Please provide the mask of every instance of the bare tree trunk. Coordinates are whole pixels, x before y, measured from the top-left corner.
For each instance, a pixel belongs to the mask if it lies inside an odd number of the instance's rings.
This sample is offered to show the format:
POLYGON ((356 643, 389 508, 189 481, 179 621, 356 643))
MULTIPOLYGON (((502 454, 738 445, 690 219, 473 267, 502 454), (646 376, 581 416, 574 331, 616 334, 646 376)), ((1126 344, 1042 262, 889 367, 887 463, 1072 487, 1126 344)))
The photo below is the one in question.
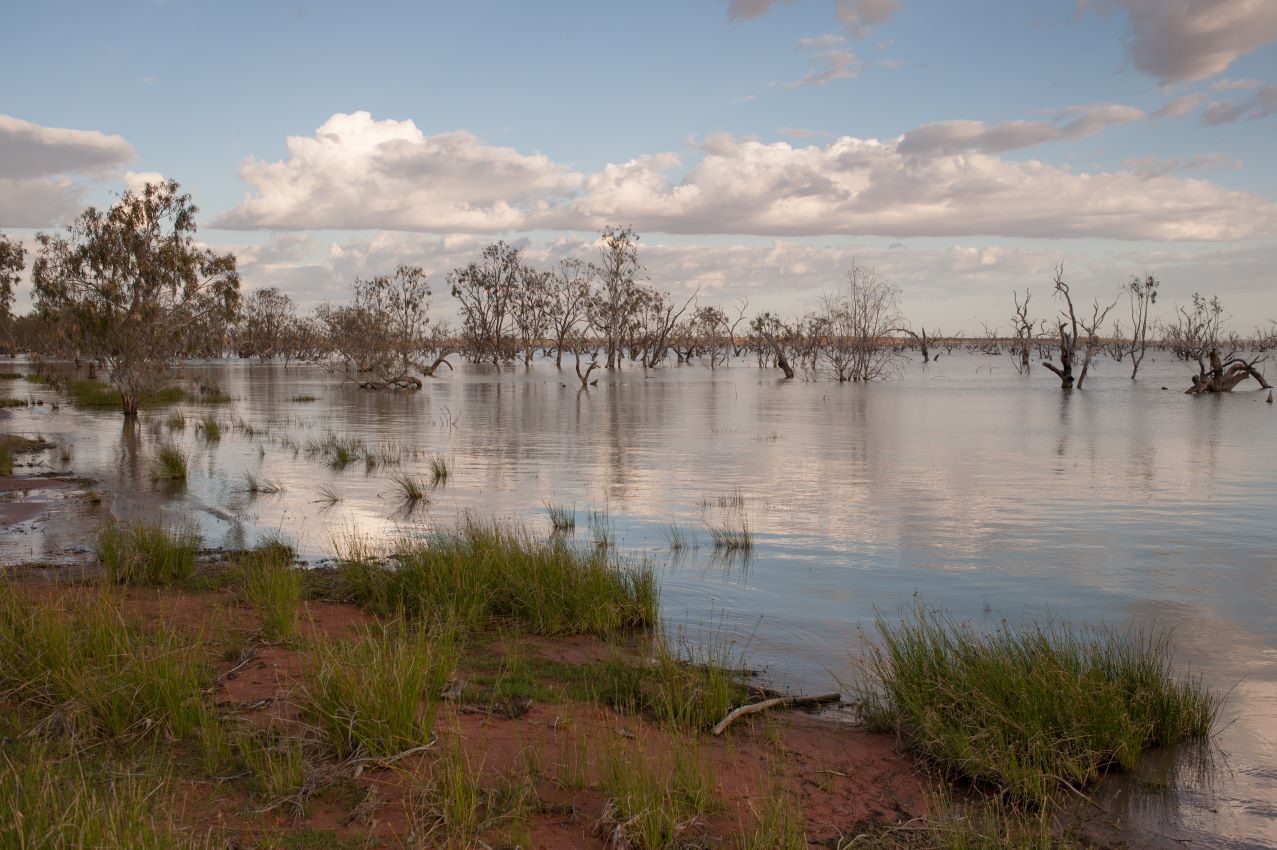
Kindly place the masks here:
POLYGON ((764 335, 772 350, 776 358, 777 365, 782 369, 787 379, 793 379, 795 374, 783 351, 771 333, 764 331, 764 335))

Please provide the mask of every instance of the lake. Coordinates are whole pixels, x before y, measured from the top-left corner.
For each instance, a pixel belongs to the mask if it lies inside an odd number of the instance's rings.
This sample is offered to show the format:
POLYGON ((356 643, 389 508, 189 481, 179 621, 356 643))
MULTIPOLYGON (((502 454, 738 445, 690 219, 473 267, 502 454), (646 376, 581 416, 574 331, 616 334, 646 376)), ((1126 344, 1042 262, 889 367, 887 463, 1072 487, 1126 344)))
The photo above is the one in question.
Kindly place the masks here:
MULTIPOLYGON (((545 363, 499 370, 464 364, 416 392, 365 392, 311 367, 239 362, 187 364, 181 376, 214 381, 235 400, 222 406, 189 404, 143 412, 139 429, 124 429, 119 413, 46 406, 17 410, 0 428, 42 435, 72 449, 67 465, 50 453, 49 465, 95 479, 105 501, 87 522, 61 510, 0 537, 3 560, 81 558, 94 526, 111 514, 198 522, 208 546, 239 546, 270 533, 284 535, 309 559, 329 557, 351 533, 382 539, 454 523, 467 512, 518 519, 548 534, 547 504, 576 509, 576 538, 592 546, 592 525, 605 527, 620 558, 647 562, 659 573, 664 617, 691 640, 734 640, 749 662, 783 685, 817 692, 853 680, 855 659, 878 611, 889 617, 920 603, 977 624, 1051 619, 1174 629, 1183 665, 1230 694, 1214 770, 1206 777, 1186 767, 1163 793, 1140 790, 1161 780, 1115 784, 1103 802, 1138 830, 1220 847, 1277 847, 1277 473, 1273 466, 1277 413, 1264 391, 1209 398, 1183 395, 1193 370, 1160 351, 1149 356, 1138 382, 1129 381, 1129 364, 1101 360, 1082 390, 1063 394, 1045 368, 1017 375, 1010 358, 953 352, 926 366, 914 360, 893 380, 867 385, 789 382, 744 360, 712 371, 700 365, 600 374, 597 388, 578 392, 574 375, 545 363), (402 456, 399 467, 331 469, 305 451, 306 441, 332 432, 402 456), (446 458, 451 474, 414 510, 408 510, 388 476, 397 470, 428 475, 434 456, 446 458), (157 446, 171 437, 190 453, 190 480, 179 490, 151 480, 157 446), (746 525, 755 538, 749 553, 715 550, 708 529, 746 525), (222 439, 209 443, 196 431, 196 420, 210 411, 222 421, 222 439), (244 472, 278 483, 278 494, 247 494, 244 472), (176 408, 186 411, 186 429, 170 432, 164 422, 176 408), (316 501, 325 486, 341 497, 330 507, 316 501)), ((3 393, 54 400, 49 390, 12 380, 3 393)))

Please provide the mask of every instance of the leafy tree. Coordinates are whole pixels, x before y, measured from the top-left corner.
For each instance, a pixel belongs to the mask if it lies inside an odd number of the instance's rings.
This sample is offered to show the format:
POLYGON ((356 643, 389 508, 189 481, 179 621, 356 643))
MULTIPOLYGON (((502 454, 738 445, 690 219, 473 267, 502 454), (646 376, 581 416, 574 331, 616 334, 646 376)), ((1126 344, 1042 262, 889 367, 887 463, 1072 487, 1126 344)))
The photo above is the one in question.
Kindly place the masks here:
POLYGON ((524 278, 524 268, 519 249, 501 241, 488 245, 483 251, 479 261, 450 272, 447 279, 453 296, 461 302, 462 333, 471 357, 476 361, 489 359, 494 366, 514 356, 513 317, 516 293, 524 278))
POLYGON ((638 258, 638 236, 631 227, 607 227, 600 235, 600 263, 595 276, 598 284, 590 302, 590 321, 606 342, 606 367, 610 369, 618 367, 623 355, 623 347, 632 331, 637 312, 641 309, 644 293, 640 280, 646 271, 638 258))
POLYGON ((15 290, 25 265, 25 250, 21 243, 12 240, 0 232, 0 345, 11 354, 13 353, 13 336, 12 332, 13 320, 12 308, 15 290))
POLYGON ((241 357, 255 356, 264 361, 286 353, 296 319, 294 300, 274 287, 255 290, 244 299, 241 321, 238 331, 238 352, 241 357))
POLYGON ((174 180, 148 184, 138 192, 128 191, 106 211, 88 207, 66 230, 66 235, 38 233, 39 255, 32 272, 36 309, 61 326, 76 349, 106 366, 110 380, 120 391, 125 416, 135 416, 142 398, 158 389, 174 359, 207 342, 196 338, 201 329, 224 328, 237 312, 240 282, 234 255, 200 247, 194 239, 197 208, 174 180))

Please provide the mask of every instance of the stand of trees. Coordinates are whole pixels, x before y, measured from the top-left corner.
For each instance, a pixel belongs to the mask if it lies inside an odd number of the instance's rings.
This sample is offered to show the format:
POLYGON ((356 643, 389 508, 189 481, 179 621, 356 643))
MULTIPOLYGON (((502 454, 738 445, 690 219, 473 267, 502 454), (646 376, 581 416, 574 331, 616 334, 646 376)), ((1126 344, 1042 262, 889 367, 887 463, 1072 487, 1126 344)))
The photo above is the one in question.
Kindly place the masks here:
POLYGON ((461 324, 455 330, 432 316, 432 289, 424 269, 411 265, 352 283, 351 298, 300 314, 291 298, 275 289, 257 289, 241 300, 235 257, 200 247, 194 240, 196 208, 173 180, 126 193, 107 210, 88 208, 61 234, 39 234, 31 274, 35 311, 15 318, 11 307, 27 261, 23 246, 0 233, 0 351, 21 350, 100 368, 120 391, 126 416, 135 414, 142 399, 159 386, 180 357, 225 355, 313 363, 369 389, 415 389, 456 356, 493 366, 528 365, 541 355, 563 370, 566 355, 582 389, 597 383, 596 371, 622 369, 627 362, 644 369, 696 363, 717 370, 747 357, 792 379, 862 382, 888 378, 916 351, 923 363, 958 348, 1013 357, 1017 371, 1027 375, 1035 356, 1066 390, 1083 389, 1097 353, 1130 360, 1134 380, 1150 347, 1163 349, 1196 366, 1189 394, 1226 393, 1249 379, 1269 387, 1260 367, 1277 343, 1277 324, 1256 330, 1251 340, 1224 332, 1224 310, 1217 298, 1197 295, 1163 324, 1152 314, 1161 288, 1156 276, 1133 277, 1118 293, 1127 300, 1131 329, 1100 330, 1119 302, 1079 305, 1060 265, 1050 283, 1059 308, 1054 318, 1033 320, 1031 291, 1015 292, 1011 336, 986 327, 983 335, 969 339, 911 326, 902 315, 900 290, 869 267, 852 266, 843 287, 824 296, 811 311, 788 319, 766 311, 750 316, 746 299, 732 309, 697 303, 697 292, 679 300, 650 283, 632 227, 603 229, 594 261, 569 257, 550 270, 534 268, 519 248, 498 240, 482 249, 475 260, 446 274, 447 290, 459 303, 461 324))

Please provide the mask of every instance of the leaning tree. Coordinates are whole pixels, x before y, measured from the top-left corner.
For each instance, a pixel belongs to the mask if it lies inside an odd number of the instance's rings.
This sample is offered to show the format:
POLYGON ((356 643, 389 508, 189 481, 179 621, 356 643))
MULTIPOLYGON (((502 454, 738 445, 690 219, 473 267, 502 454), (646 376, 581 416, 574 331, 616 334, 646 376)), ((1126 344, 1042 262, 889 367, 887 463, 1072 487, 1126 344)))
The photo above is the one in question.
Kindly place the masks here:
POLYGON ((65 235, 38 233, 39 252, 32 273, 36 309, 63 330, 79 352, 103 365, 121 396, 124 415, 135 416, 142 398, 158 389, 174 360, 197 345, 191 334, 199 329, 223 327, 236 316, 239 298, 239 278, 234 255, 203 248, 195 242, 197 208, 174 180, 146 184, 140 191, 127 191, 109 209, 88 208, 67 227, 65 235))
POLYGON ((1196 363, 1198 371, 1186 393, 1195 395, 1229 392, 1249 378, 1253 378, 1262 388, 1272 388, 1256 367, 1266 359, 1266 354, 1259 352, 1247 358, 1242 351, 1245 347, 1237 337, 1223 333, 1224 309, 1217 297, 1207 298, 1195 292, 1191 306, 1177 306, 1175 318, 1167 329, 1166 343, 1179 359, 1196 363))

